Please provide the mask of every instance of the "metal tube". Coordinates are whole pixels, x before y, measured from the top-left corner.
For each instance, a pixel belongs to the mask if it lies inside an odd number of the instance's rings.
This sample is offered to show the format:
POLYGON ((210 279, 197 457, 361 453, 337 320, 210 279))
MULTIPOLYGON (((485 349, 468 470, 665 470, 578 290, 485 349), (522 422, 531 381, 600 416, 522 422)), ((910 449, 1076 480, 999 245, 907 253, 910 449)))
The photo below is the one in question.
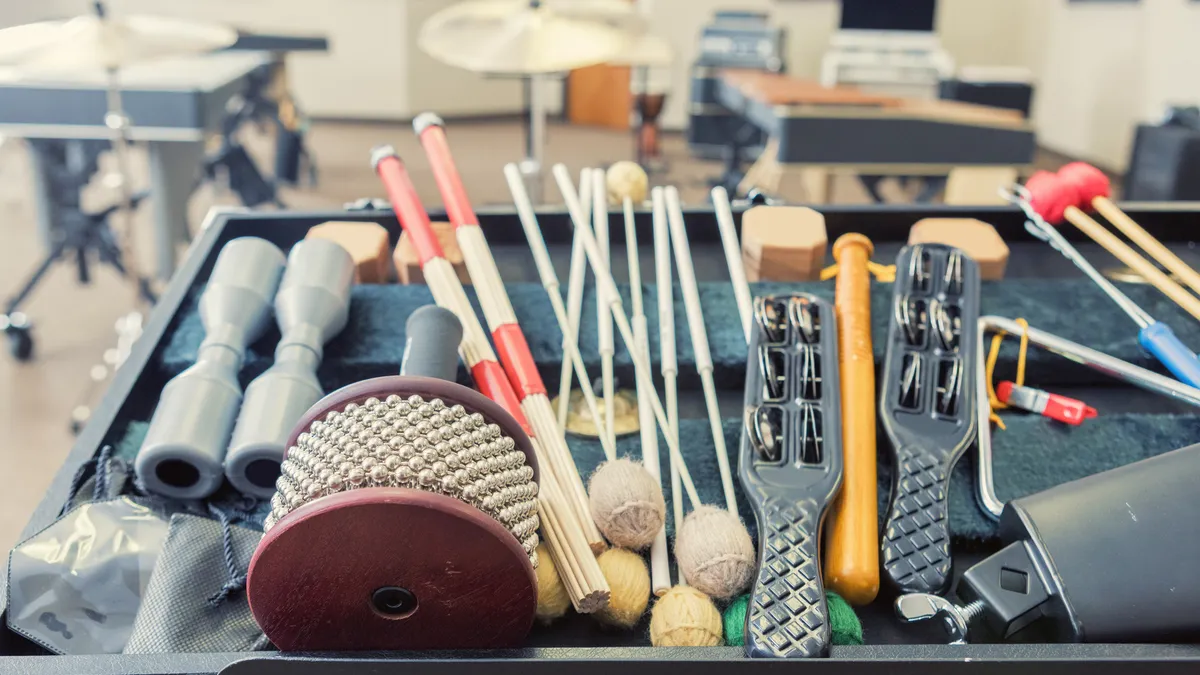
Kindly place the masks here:
POLYGON ((977 359, 978 377, 978 450, 977 477, 978 499, 983 512, 998 519, 1005 504, 995 496, 992 466, 992 448, 989 422, 990 410, 987 393, 986 352, 984 348, 984 336, 987 331, 1016 335, 1027 334, 1030 343, 1078 363, 1143 389, 1200 408, 1200 389, 1183 384, 1175 380, 1049 333, 1030 327, 1024 330, 1013 320, 996 316, 984 316, 979 318, 977 359))

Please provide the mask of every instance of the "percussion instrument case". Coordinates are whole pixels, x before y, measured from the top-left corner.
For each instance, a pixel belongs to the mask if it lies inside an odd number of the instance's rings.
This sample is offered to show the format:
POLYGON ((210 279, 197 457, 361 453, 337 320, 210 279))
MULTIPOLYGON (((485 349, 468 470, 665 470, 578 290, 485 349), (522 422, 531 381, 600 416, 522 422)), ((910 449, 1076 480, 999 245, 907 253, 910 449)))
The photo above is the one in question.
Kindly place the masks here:
MULTIPOLYGON (((743 647, 651 648, 646 622, 625 633, 606 630, 587 617, 572 615, 551 626, 535 626, 522 649, 488 652, 283 654, 276 652, 134 654, 54 656, 0 626, 0 673, 90 673, 94 675, 222 673, 355 675, 359 673, 458 674, 546 673, 660 675, 670 673, 781 672, 794 664, 745 658, 743 647)), ((395 246, 401 229, 389 210, 369 201, 361 208, 328 212, 259 212, 213 210, 184 263, 146 322, 145 330, 27 524, 22 540, 52 524, 70 498, 74 474, 107 445, 118 455, 135 452, 165 382, 192 363, 203 334, 196 303, 223 245, 238 236, 262 237, 286 252, 314 226, 327 221, 367 221, 382 224, 395 246)), ((1007 431, 994 431, 996 491, 1005 501, 1191 444, 1200 439, 1200 411, 1119 383, 1048 352, 1029 349, 1026 384, 1082 399, 1100 409, 1100 417, 1073 429, 1034 415, 1006 415, 1007 431)), ((862 232, 875 242, 875 261, 892 264, 915 222, 924 218, 975 218, 994 225, 1012 250, 1007 279, 981 285, 981 313, 1028 320, 1031 325, 1152 370, 1157 366, 1137 345, 1136 329, 1105 296, 1054 251, 1024 232, 1022 215, 1013 207, 887 206, 823 206, 830 241, 847 232, 862 232)), ((833 647, 830 657, 794 667, 853 674, 1011 673, 1034 674, 1119 673, 1152 665, 1159 674, 1200 670, 1200 644, 1062 644, 1049 642, 1032 627, 1013 642, 974 636, 972 644, 948 645, 938 625, 902 625, 893 612, 894 592, 884 591, 872 605, 858 609, 866 645, 833 647)), ((424 285, 370 284, 353 287, 348 327, 327 345, 318 376, 326 392, 366 378, 396 374, 403 351, 405 316, 433 299, 424 285)), ((735 454, 743 430, 739 410, 746 369, 746 348, 724 262, 713 211, 701 208, 686 211, 719 390, 736 403, 723 410, 728 449, 735 454)), ((506 281, 515 310, 545 381, 557 382, 561 340, 515 212, 507 209, 480 209, 479 217, 506 281)), ((949 501, 955 574, 1000 549, 997 526, 975 505, 973 447, 954 469, 949 501)), ((1195 265, 1200 261, 1187 247, 1200 205, 1126 204, 1129 215, 1195 265)), ((704 501, 719 502, 720 490, 709 427, 702 414, 684 414, 680 442, 704 501)), ((1189 347, 1200 347, 1200 327, 1150 286, 1123 283, 1121 288, 1155 317, 1172 325, 1189 347)), ((546 239, 563 271, 572 231, 564 210, 554 206, 538 214, 546 239)), ((876 283, 872 287, 872 317, 877 366, 882 364, 891 294, 889 285, 876 283)), ((243 386, 269 366, 279 332, 272 328, 249 349, 240 376, 243 386)), ((681 406, 700 392, 690 343, 682 330, 678 340, 681 406)), ((833 281, 820 283, 757 283, 753 295, 803 292, 832 300, 833 281)), ((590 366, 597 365, 594 300, 589 287, 580 347, 590 366)), ((589 474, 604 455, 597 443, 572 437, 570 443, 582 474, 589 474)), ((1013 378, 1018 340, 1006 339, 995 378, 1013 378)), ((891 485, 890 454, 880 433, 880 486, 891 485)), ((634 382, 629 354, 619 344, 616 359, 617 377, 634 382)), ((639 240, 652 245, 649 210, 636 213, 639 240)), ((1103 251, 1079 245, 1102 269, 1113 264, 1103 251)), ((638 455, 636 434, 621 441, 618 453, 638 455)), ((8 603, 8 570, 0 571, 0 609, 8 603)), ((658 354, 655 312, 650 311, 651 354, 658 354)), ((618 212, 612 212, 614 245, 624 239, 618 212)), ((676 325, 686 325, 682 303, 678 301, 676 325)), ((742 498, 742 517, 753 524, 753 514, 742 498)), ((651 308, 656 299, 648 284, 642 290, 651 308)), ((458 381, 470 384, 461 367, 458 381)))

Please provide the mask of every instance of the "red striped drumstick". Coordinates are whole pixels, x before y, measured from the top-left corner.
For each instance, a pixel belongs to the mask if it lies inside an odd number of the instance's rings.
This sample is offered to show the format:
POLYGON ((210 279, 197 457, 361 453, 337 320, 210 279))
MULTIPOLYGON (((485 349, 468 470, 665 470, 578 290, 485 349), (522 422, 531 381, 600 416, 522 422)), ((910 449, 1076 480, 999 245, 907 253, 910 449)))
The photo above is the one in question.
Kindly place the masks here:
POLYGON ((434 234, 427 212, 421 203, 403 163, 393 148, 384 145, 372 153, 372 163, 381 180, 401 226, 409 235, 419 258, 424 276, 437 304, 455 313, 464 329, 459 353, 466 363, 479 390, 511 413, 531 437, 540 467, 546 467, 541 476, 542 493, 539 514, 542 518, 544 538, 577 611, 587 613, 599 610, 607 604, 609 587, 593 555, 581 524, 562 493, 556 467, 523 413, 518 398, 497 359, 460 282, 434 234))
MULTIPOLYGON (((593 521, 585 488, 570 452, 525 338, 514 313, 502 279, 453 159, 442 120, 436 114, 424 113, 414 120, 413 125, 429 160, 450 221, 455 229, 456 237, 504 368, 519 398, 526 416, 545 447, 568 501, 575 510, 594 552, 604 550, 605 541, 593 521)), ((615 448, 607 447, 611 440, 602 436, 606 454, 615 457, 615 448)))

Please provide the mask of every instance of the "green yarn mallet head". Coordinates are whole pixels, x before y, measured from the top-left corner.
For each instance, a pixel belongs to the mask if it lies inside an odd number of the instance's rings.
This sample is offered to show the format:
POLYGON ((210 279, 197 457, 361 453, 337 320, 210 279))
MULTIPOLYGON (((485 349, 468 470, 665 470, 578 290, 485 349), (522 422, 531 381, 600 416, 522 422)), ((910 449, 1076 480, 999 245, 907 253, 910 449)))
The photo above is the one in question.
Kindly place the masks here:
MULTIPOLYGON (((852 607, 842 598, 835 593, 827 591, 826 596, 832 636, 832 643, 839 646, 864 644, 862 626, 852 607)), ((723 614, 724 631, 726 644, 730 646, 744 646, 746 614, 749 600, 749 595, 743 595, 733 600, 723 614)))

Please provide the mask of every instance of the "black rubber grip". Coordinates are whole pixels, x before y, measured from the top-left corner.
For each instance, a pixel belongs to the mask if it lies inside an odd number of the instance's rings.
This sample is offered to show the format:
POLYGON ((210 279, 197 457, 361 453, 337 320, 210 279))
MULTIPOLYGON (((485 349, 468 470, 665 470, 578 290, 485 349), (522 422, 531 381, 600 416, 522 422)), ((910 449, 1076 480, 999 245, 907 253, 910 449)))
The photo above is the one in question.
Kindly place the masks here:
POLYGON ((758 658, 803 658, 827 656, 831 633, 818 559, 819 508, 816 500, 806 499, 796 502, 779 499, 766 499, 762 506, 760 526, 760 568, 747 611, 746 652, 748 656, 758 658))
POLYGON ((943 454, 914 447, 904 447, 896 450, 896 469, 898 473, 894 482, 891 504, 882 542, 883 566, 892 583, 901 591, 940 594, 949 586, 951 565, 950 538, 947 516, 947 499, 950 462, 943 454))
POLYGON ((453 382, 456 378, 459 360, 458 351, 463 335, 463 329, 456 315, 450 310, 434 305, 425 305, 412 312, 406 322, 406 343, 400 370, 402 375, 429 377, 453 382))

